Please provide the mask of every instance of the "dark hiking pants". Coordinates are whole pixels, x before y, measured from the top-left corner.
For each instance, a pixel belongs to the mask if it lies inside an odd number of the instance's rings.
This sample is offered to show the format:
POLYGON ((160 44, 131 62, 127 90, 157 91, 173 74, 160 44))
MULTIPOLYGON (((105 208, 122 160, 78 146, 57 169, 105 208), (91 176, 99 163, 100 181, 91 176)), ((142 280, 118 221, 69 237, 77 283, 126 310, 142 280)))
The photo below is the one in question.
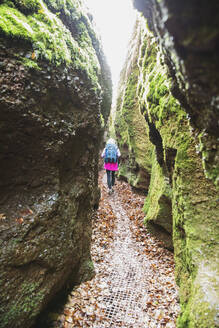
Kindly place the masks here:
POLYGON ((114 186, 115 180, 115 171, 106 170, 107 174, 107 180, 108 188, 110 189, 114 186))

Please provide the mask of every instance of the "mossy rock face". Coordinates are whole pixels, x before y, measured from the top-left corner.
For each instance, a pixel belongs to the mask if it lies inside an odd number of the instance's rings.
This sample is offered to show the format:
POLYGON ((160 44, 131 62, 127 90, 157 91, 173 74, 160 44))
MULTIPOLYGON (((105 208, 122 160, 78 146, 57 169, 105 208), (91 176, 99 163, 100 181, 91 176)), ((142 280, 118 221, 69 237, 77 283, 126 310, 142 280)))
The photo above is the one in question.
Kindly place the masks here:
POLYGON ((218 246, 218 236, 219 226, 215 219, 218 215, 219 211, 216 188, 210 180, 206 179, 198 149, 199 141, 189 121, 187 121, 186 114, 184 110, 170 92, 172 81, 165 65, 165 60, 151 33, 146 30, 145 37, 147 46, 142 45, 144 57, 138 62, 142 64, 141 75, 141 81, 139 85, 139 97, 142 104, 142 112, 148 124, 150 140, 154 143, 156 151, 156 161, 153 161, 149 193, 145 203, 146 221, 150 227, 152 223, 160 225, 168 231, 168 227, 166 222, 167 212, 173 219, 173 240, 176 263, 176 271, 177 281, 180 286, 180 296, 182 308, 182 313, 178 320, 178 327, 216 327, 218 309, 212 295, 217 295, 219 271, 218 258, 219 251, 218 246), (167 198, 171 204, 167 210, 167 198), (214 272, 215 276, 212 278, 210 272, 214 272), (209 273, 204 273, 204 266, 209 273))
POLYGON ((184 155, 184 159, 179 149, 176 159, 176 164, 174 176, 173 214, 174 218, 174 238, 177 280, 181 289, 181 293, 182 313, 178 321, 178 327, 217 327, 218 323, 218 285, 219 267, 218 256, 219 252, 218 243, 218 224, 215 220, 219 212, 219 206, 217 200, 217 192, 213 184, 205 178, 200 159, 196 152, 195 144, 195 140, 190 140, 187 144, 186 148, 182 149, 184 155))
POLYGON ((210 4, 205 1, 188 0, 184 1, 176 0, 165 1, 153 0, 134 0, 134 4, 138 10, 142 12, 147 19, 150 28, 158 40, 165 54, 165 62, 168 66, 174 82, 171 88, 173 94, 180 102, 189 116, 190 122, 196 134, 200 136, 197 146, 202 158, 202 163, 206 177, 211 179, 219 187, 219 163, 218 159, 219 155, 218 142, 219 132, 218 113, 219 101, 218 97, 219 91, 219 64, 218 60, 219 52, 218 46, 219 28, 219 4, 217 0, 213 0, 210 4))
POLYGON ((79 282, 91 276, 92 270, 90 255, 91 223, 92 210, 97 207, 99 199, 98 176, 98 166, 99 148, 103 132, 101 117, 107 117, 110 109, 111 82, 107 78, 109 72, 98 40, 80 1, 0 1, 0 93, 1 97, 0 112, 0 135, 2 146, 0 152, 0 201, 1 205, 0 236, 0 257, 1 261, 0 276, 0 327, 30 327, 34 322, 36 317, 62 288, 79 282), (39 40, 38 49, 35 45, 39 40))
POLYGON ((119 169, 119 177, 125 178, 134 188, 148 191, 151 167, 151 162, 150 158, 153 150, 153 147, 147 135, 147 127, 141 116, 137 93, 137 86, 139 74, 138 63, 138 56, 141 34, 140 23, 139 20, 136 24, 125 65, 121 74, 116 108, 115 131, 121 152, 121 157, 119 169))
POLYGON ((170 91, 171 81, 168 74, 167 68, 164 64, 164 59, 162 54, 153 35, 148 29, 145 20, 142 18, 141 37, 141 41, 138 64, 139 69, 138 92, 138 97, 139 105, 141 109, 142 117, 147 125, 148 138, 150 139, 154 149, 153 153, 150 157, 152 167, 150 181, 149 192, 145 202, 144 210, 145 212, 145 222, 150 230, 162 239, 165 246, 169 249, 173 249, 172 238, 172 178, 177 147, 179 142, 178 138, 180 131, 178 124, 186 115, 179 103, 172 95, 170 91))
POLYGON ((163 173, 163 171, 156 159, 155 152, 152 158, 152 168, 150 184, 148 195, 145 200, 144 208, 145 216, 144 222, 152 232, 162 240, 163 240, 165 246, 169 249, 173 250, 172 237, 172 196, 172 190, 168 180, 163 173))
POLYGON ((25 66, 40 70, 40 61, 45 60, 56 66, 64 65, 73 69, 80 71, 90 83, 90 88, 94 90, 97 95, 104 91, 102 97, 102 114, 105 119, 108 117, 111 104, 112 89, 110 72, 103 53, 99 40, 96 35, 94 28, 87 12, 81 0, 55 1, 46 0, 46 1, 39 0, 35 1, 30 0, 13 2, 7 0, 3 0, 0 5, 0 35, 12 41, 18 41, 26 44, 25 51, 18 52, 16 56, 25 66))
MULTIPOLYGON (((217 218, 219 214, 218 192, 215 185, 216 179, 208 174, 210 168, 217 174, 217 169, 214 165, 218 150, 212 145, 215 140, 215 134, 209 126, 217 123, 209 120, 211 115, 216 119, 214 110, 203 115, 207 119, 206 128, 207 133, 201 133, 204 122, 201 122, 203 112, 197 113, 197 109, 191 101, 191 106, 196 114, 195 120, 190 120, 187 114, 191 93, 186 87, 184 95, 177 85, 173 72, 174 68, 171 64, 169 53, 162 43, 158 46, 155 29, 161 26, 153 26, 152 22, 160 16, 156 6, 165 6, 166 1, 148 1, 149 9, 145 7, 145 1, 141 1, 141 10, 155 15, 148 22, 152 28, 151 32, 143 18, 140 24, 140 36, 139 55, 137 68, 128 61, 128 68, 124 68, 122 74, 128 72, 126 81, 130 82, 138 88, 134 91, 135 98, 124 91, 117 100, 120 109, 132 99, 131 108, 133 108, 133 98, 138 105, 142 114, 142 119, 146 125, 146 138, 153 144, 150 156, 147 160, 150 164, 151 168, 149 191, 145 201, 145 222, 151 231, 165 241, 164 230, 169 236, 166 240, 166 247, 172 247, 169 242, 172 234, 176 265, 176 278, 180 288, 181 313, 178 319, 177 326, 181 328, 189 327, 194 328, 218 327, 218 291, 219 263, 218 234, 219 228, 217 218), (202 156, 206 156, 209 166, 203 165, 202 156)), ((135 160, 135 154, 130 146, 130 142, 134 127, 133 123, 134 119, 130 119, 131 110, 126 111, 122 110, 118 116, 120 124, 117 128, 119 140, 124 140, 124 158, 135 160), (131 151, 131 156, 127 153, 131 151)), ((133 172, 128 165, 121 165, 122 173, 130 180, 133 172)), ((182 72, 182 84, 188 76, 184 70, 185 76, 182 72)), ((197 73, 191 68, 190 76, 197 73)), ((166 35, 162 35, 165 40, 166 35)), ((133 116, 137 115, 133 111, 133 116)))
POLYGON ((200 159, 196 151, 197 140, 192 138, 187 140, 184 147, 178 150, 173 181, 174 186, 173 203, 174 231, 174 240, 176 267, 176 277, 180 287, 180 293, 182 308, 182 313, 178 320, 178 327, 217 327, 218 323, 218 288, 219 266, 218 258, 219 250, 218 243, 219 233, 218 235, 219 227, 218 222, 214 220, 218 216, 219 210, 219 205, 217 201, 217 192, 215 186, 210 181, 206 179, 203 170, 200 159))

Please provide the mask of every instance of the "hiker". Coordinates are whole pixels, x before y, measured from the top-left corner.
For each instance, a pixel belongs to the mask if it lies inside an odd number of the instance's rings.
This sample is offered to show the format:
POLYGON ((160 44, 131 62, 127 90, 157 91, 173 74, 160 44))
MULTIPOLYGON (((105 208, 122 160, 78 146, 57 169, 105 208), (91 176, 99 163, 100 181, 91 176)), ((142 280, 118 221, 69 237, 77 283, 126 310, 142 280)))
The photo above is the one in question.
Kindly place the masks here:
POLYGON ((115 171, 118 171, 118 159, 121 155, 121 154, 118 147, 117 146, 115 140, 112 138, 110 138, 107 142, 105 147, 102 153, 102 157, 104 158, 104 168, 106 169, 107 177, 107 183, 109 191, 108 191, 110 195, 113 191, 114 193, 113 187, 115 183, 115 171))

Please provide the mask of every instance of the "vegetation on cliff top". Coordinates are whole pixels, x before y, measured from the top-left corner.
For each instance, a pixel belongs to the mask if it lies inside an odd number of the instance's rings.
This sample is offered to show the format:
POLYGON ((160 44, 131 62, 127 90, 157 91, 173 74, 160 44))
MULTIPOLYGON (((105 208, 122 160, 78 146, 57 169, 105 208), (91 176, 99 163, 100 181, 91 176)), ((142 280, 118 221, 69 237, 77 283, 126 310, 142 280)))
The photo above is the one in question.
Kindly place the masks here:
POLYGON ((13 1, 4 0, 0 7, 0 34, 10 39, 21 40, 25 41, 30 44, 32 48, 23 59, 24 63, 28 66, 37 67, 39 60, 46 60, 57 66, 63 63, 71 65, 74 69, 84 71, 92 83, 94 87, 98 87, 98 75, 100 71, 99 63, 93 46, 91 37, 94 37, 89 19, 79 0, 57 1, 53 1, 49 0, 45 1, 39 0, 35 1, 31 0, 19 0, 13 1))

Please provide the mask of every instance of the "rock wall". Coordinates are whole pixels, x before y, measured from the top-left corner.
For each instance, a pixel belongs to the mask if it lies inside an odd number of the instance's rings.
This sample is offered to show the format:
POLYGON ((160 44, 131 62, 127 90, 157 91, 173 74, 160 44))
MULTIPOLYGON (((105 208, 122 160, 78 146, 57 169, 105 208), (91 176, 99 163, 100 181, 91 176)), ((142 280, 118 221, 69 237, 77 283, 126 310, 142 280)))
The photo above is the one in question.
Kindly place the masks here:
POLYGON ((35 318, 51 299, 67 282, 71 284, 90 277, 93 272, 89 249, 90 242, 92 210, 97 206, 99 199, 99 191, 97 184, 99 146, 103 133, 104 119, 108 118, 111 102, 111 84, 110 73, 92 24, 92 18, 87 12, 80 0, 55 1, 21 1, 0 1, 0 4, 0 138, 1 142, 0 157, 0 275, 0 327, 30 327, 34 322, 35 318))
POLYGON ((142 116, 139 110, 139 105, 137 91, 139 73, 138 60, 138 55, 141 39, 140 41, 141 29, 138 21, 135 27, 124 67, 120 75, 120 79, 116 105, 115 130, 121 152, 121 158, 119 166, 119 177, 126 179, 134 188, 141 190, 147 191, 149 186, 151 166, 150 158, 152 153, 152 145, 147 136, 146 126, 144 121, 142 121, 142 116))
MULTIPOLYGON (((177 23, 183 22, 189 31, 190 22, 194 28, 196 14, 203 16, 200 10, 205 10, 205 5, 200 9, 194 10, 193 5, 201 6, 197 2, 161 1, 136 1, 135 5, 147 18, 147 22, 143 16, 139 18, 137 34, 132 37, 136 40, 140 40, 134 55, 130 52, 126 65, 130 70, 124 68, 128 75, 120 77, 125 83, 134 76, 134 103, 129 108, 126 104, 130 99, 128 94, 122 93, 124 98, 118 97, 118 113, 115 125, 125 162, 124 149, 124 134, 127 140, 132 140, 132 133, 134 117, 138 117, 144 127, 144 141, 139 141, 151 148, 151 156, 145 160, 151 168, 148 172, 150 176, 150 182, 146 199, 144 208, 145 214, 145 223, 165 244, 170 249, 174 247, 176 266, 176 279, 180 289, 181 312, 176 327, 218 327, 219 323, 218 316, 218 281, 219 273, 218 256, 219 252, 218 243, 218 234, 219 228, 217 218, 219 213, 218 192, 217 186, 218 180, 217 134, 216 127, 218 116, 216 103, 212 100, 217 98, 217 87, 213 85, 212 81, 217 81, 218 77, 216 73, 218 64, 215 60, 217 52, 216 40, 212 34, 212 47, 206 44, 205 50, 200 48, 205 39, 199 41, 199 51, 186 47, 186 57, 181 57, 176 44, 177 23), (176 26, 171 30, 174 36, 172 36, 166 25, 169 19, 175 22, 176 26), (209 83, 202 83, 203 79, 210 79, 209 83), (123 120, 128 126, 124 129, 122 124, 123 120), (204 56, 206 65, 204 72, 203 67, 204 56), (185 10, 191 8, 186 17, 185 10), (178 6, 183 14, 181 19, 178 6), (194 86, 193 78, 197 78, 194 86), (204 97, 207 91, 209 96, 204 97), (129 64, 135 62, 136 66, 129 64), (129 116, 133 118, 128 121, 129 116)), ((202 31, 202 19, 197 17, 195 32, 202 31)), ((133 147, 132 152, 132 159, 139 156, 133 147)), ((211 13, 218 6, 212 1, 211 13)), ((212 20, 212 25, 216 24, 216 13, 212 20)), ((206 19, 210 25, 207 31, 211 30, 210 19, 206 19)), ((142 152, 142 156, 148 157, 147 152, 142 152)), ((132 173, 131 169, 126 176, 132 173)))
POLYGON ((180 102, 187 113, 189 119, 199 138, 199 150, 202 157, 202 163, 206 177, 210 178, 217 186, 219 183, 219 169, 218 164, 219 152, 218 148, 219 126, 218 118, 219 100, 219 78, 217 73, 219 70, 218 56, 219 52, 218 42, 219 38, 219 4, 217 0, 213 0, 210 5, 204 1, 188 0, 182 2, 179 0, 164 0, 160 1, 152 0, 133 0, 135 7, 141 11, 147 19, 150 28, 153 32, 162 48, 173 82, 171 90, 173 94, 180 102))

